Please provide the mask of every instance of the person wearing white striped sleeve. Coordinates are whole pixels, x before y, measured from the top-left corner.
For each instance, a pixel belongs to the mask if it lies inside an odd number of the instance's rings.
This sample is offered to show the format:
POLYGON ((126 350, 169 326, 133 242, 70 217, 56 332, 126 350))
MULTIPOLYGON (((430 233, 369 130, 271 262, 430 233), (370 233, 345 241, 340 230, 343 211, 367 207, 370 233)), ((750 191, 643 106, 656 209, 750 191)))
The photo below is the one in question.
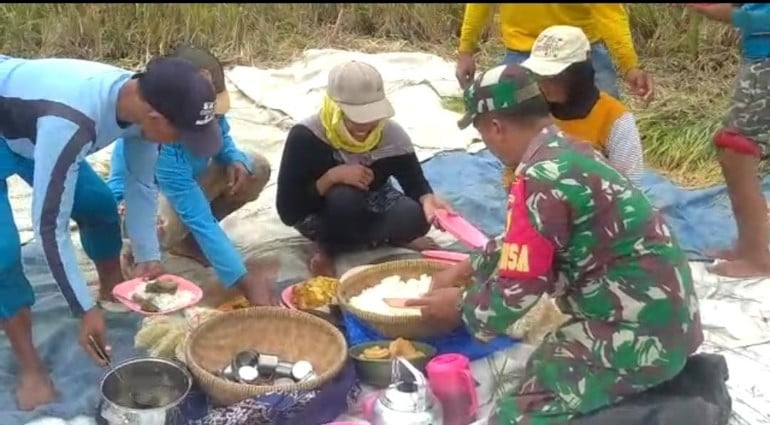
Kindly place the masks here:
POLYGON ((559 128, 566 133, 575 137, 589 142, 605 155, 613 167, 622 172, 638 187, 643 171, 643 152, 639 133, 634 116, 623 103, 599 89, 594 82, 594 70, 590 57, 590 44, 588 38, 580 28, 560 25, 549 27, 540 34, 534 44, 530 58, 523 62, 522 66, 534 73, 538 78, 540 89, 549 104, 552 117, 559 128))

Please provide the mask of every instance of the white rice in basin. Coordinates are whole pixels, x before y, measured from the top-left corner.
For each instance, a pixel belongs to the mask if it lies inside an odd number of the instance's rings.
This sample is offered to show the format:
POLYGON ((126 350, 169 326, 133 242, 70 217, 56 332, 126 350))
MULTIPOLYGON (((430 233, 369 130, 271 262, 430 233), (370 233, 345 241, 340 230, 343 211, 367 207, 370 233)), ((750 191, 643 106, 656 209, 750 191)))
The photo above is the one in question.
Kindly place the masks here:
POLYGON ((385 303, 384 299, 391 298, 420 298, 429 291, 433 279, 428 274, 423 274, 417 279, 412 278, 405 281, 400 276, 396 275, 384 278, 380 283, 364 290, 358 295, 351 298, 350 304, 360 310, 382 315, 395 316, 420 316, 420 308, 394 308, 385 303))

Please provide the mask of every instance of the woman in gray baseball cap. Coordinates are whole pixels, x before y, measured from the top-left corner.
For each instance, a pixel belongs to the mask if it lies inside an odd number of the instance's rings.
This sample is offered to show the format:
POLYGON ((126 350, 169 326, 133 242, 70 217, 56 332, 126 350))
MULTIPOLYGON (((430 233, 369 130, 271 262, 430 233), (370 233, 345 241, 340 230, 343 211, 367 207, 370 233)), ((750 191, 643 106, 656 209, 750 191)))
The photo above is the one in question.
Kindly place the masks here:
POLYGON ((344 251, 388 244, 419 250, 436 248, 435 242, 425 237, 438 209, 452 209, 449 205, 434 194, 424 175, 406 130, 392 120, 395 111, 386 97, 382 77, 374 67, 363 62, 351 61, 339 65, 331 70, 326 94, 319 112, 295 125, 288 134, 278 177, 277 208, 282 221, 318 244, 318 251, 311 261, 311 274, 334 276, 333 257, 344 251), (389 183, 391 177, 395 178, 403 189, 402 194, 389 183))

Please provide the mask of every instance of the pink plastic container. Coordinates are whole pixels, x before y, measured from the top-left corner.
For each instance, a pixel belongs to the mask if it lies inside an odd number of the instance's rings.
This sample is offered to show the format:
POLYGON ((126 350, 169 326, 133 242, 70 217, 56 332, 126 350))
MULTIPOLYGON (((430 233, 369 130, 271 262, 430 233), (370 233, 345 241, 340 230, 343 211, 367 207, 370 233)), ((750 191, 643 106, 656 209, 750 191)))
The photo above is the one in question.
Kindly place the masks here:
POLYGON ((431 389, 441 403, 444 413, 444 425, 468 425, 475 421, 479 405, 475 382, 470 370, 470 362, 468 358, 459 354, 444 354, 433 358, 426 367, 427 374, 431 389))

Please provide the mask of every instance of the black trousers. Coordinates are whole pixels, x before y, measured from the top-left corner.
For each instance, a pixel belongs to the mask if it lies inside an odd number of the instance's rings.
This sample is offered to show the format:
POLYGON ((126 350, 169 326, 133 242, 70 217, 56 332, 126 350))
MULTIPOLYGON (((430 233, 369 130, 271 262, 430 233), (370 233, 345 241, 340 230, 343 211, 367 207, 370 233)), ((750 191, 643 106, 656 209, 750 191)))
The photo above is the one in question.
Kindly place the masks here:
POLYGON ((426 235, 430 228, 420 204, 416 201, 403 195, 399 197, 382 212, 373 212, 368 203, 368 193, 348 185, 338 185, 331 188, 325 195, 323 210, 310 216, 296 226, 297 230, 304 236, 317 243, 331 255, 353 250, 371 248, 387 244, 402 245, 426 235))

